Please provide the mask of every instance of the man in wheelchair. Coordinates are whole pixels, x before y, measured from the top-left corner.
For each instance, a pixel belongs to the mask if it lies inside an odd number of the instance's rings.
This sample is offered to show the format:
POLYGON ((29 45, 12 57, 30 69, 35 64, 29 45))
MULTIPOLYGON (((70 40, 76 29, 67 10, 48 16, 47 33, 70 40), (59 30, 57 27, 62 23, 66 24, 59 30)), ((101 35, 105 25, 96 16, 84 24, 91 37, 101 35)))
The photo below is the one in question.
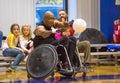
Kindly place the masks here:
POLYGON ((54 25, 54 21, 55 19, 53 13, 49 11, 47 11, 44 15, 44 19, 40 25, 36 28, 34 32, 35 36, 34 41, 33 39, 34 45, 33 43, 34 47, 35 48, 41 44, 51 44, 56 46, 56 45, 60 44, 66 47, 68 54, 70 58, 71 64, 73 64, 75 59, 74 60, 76 45, 76 38, 74 37, 69 37, 71 38, 64 37, 59 40, 56 40, 54 34, 55 36, 55 34, 57 30, 58 29, 52 29, 51 27, 55 26, 54 25))
MULTIPOLYGON (((40 78, 47 77, 53 70, 55 66, 50 62, 54 62, 57 66, 57 70, 61 69, 68 70, 70 71, 59 72, 66 76, 70 76, 75 75, 75 68, 73 67, 78 67, 82 66, 76 52, 75 53, 76 47, 76 41, 77 41, 75 37, 71 36, 72 37, 62 37, 61 39, 57 40, 55 38, 55 34, 57 31, 57 29, 55 28, 53 28, 55 19, 53 13, 49 11, 48 11, 44 14, 44 18, 42 22, 34 31, 35 36, 33 40, 33 45, 35 49, 28 58, 27 65, 27 70, 29 75, 34 78, 40 78), (51 57, 52 59, 53 60, 49 59, 47 62, 45 59, 51 57), (57 60, 54 60, 58 57, 58 62, 56 62, 57 60), (42 58, 46 61, 41 60, 41 56, 42 58), (31 56, 32 54, 37 56, 31 56), (49 52, 51 50, 54 52, 49 52), (40 54, 38 53, 43 52, 40 54), (35 64, 38 63, 40 64, 35 64), (45 66, 47 65, 48 67, 45 66), (52 68, 47 68, 50 67, 52 68), (55 49, 56 47, 56 51, 55 49), (45 48, 47 49, 44 49, 45 48), (49 48, 51 49, 48 49, 49 48), (47 70, 48 69, 50 70, 47 70)), ((86 75, 83 70, 84 76, 86 75)), ((57 23, 57 27, 58 25, 60 23, 57 23)))

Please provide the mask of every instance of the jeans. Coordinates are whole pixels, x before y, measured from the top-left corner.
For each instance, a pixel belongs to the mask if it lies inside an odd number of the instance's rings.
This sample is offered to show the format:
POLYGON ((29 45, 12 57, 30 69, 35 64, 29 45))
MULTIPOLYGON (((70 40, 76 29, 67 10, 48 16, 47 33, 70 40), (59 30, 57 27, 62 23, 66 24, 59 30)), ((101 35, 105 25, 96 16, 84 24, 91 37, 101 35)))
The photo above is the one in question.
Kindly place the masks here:
POLYGON ((25 55, 25 54, 20 51, 16 49, 10 48, 6 48, 3 52, 3 56, 6 57, 15 57, 14 63, 12 65, 14 66, 18 66, 20 62, 24 59, 25 55))
POLYGON ((0 49, 2 45, 3 33, 4 32, 0 31, 0 49))

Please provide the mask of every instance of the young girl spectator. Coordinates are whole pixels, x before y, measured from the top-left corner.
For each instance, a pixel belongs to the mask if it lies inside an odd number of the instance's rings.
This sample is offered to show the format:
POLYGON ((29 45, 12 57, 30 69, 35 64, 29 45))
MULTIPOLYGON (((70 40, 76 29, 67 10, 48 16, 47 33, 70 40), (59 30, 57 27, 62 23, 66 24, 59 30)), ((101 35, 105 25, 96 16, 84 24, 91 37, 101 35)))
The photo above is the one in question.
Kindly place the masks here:
POLYGON ((33 48, 32 34, 31 27, 32 26, 25 24, 27 25, 23 25, 22 28, 21 32, 22 34, 19 39, 20 41, 20 46, 24 51, 25 55, 26 53, 26 58, 23 60, 26 62, 28 56, 31 52, 33 48))
POLYGON ((8 71, 16 70, 20 70, 18 67, 19 64, 23 59, 25 55, 24 54, 24 50, 19 47, 18 46, 19 42, 18 41, 20 40, 18 40, 20 32, 20 28, 18 24, 12 24, 10 29, 11 33, 7 36, 7 40, 8 48, 4 49, 3 54, 3 56, 8 57, 15 57, 15 59, 13 63, 8 69, 8 71))

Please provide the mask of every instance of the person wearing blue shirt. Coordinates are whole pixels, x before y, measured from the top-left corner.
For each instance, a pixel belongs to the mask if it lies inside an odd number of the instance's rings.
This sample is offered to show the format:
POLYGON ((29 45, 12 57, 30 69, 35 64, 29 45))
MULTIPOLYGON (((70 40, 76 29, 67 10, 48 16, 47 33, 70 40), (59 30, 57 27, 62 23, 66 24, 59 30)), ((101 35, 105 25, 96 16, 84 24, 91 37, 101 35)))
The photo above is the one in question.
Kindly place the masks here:
POLYGON ((0 47, 1 49, 2 45, 3 33, 4 32, 0 31, 0 47))

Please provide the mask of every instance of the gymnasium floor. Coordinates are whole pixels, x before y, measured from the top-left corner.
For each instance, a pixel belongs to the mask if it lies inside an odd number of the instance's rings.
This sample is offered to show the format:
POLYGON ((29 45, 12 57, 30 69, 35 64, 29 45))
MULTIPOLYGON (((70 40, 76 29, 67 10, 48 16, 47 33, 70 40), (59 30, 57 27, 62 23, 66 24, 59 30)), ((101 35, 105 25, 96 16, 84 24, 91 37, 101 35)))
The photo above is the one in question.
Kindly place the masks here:
POLYGON ((23 68, 24 70, 23 71, 15 72, 6 72, 6 67, 0 67, 0 83, 120 83, 120 65, 116 66, 112 65, 114 66, 110 66, 106 65, 108 66, 96 66, 94 67, 92 72, 88 72, 87 75, 86 79, 84 81, 82 78, 82 73, 78 73, 77 76, 76 74, 77 80, 71 79, 72 78, 67 78, 63 76, 56 72, 54 78, 49 77, 43 80, 36 80, 34 79, 28 80, 27 75, 27 73, 25 69, 23 68))

